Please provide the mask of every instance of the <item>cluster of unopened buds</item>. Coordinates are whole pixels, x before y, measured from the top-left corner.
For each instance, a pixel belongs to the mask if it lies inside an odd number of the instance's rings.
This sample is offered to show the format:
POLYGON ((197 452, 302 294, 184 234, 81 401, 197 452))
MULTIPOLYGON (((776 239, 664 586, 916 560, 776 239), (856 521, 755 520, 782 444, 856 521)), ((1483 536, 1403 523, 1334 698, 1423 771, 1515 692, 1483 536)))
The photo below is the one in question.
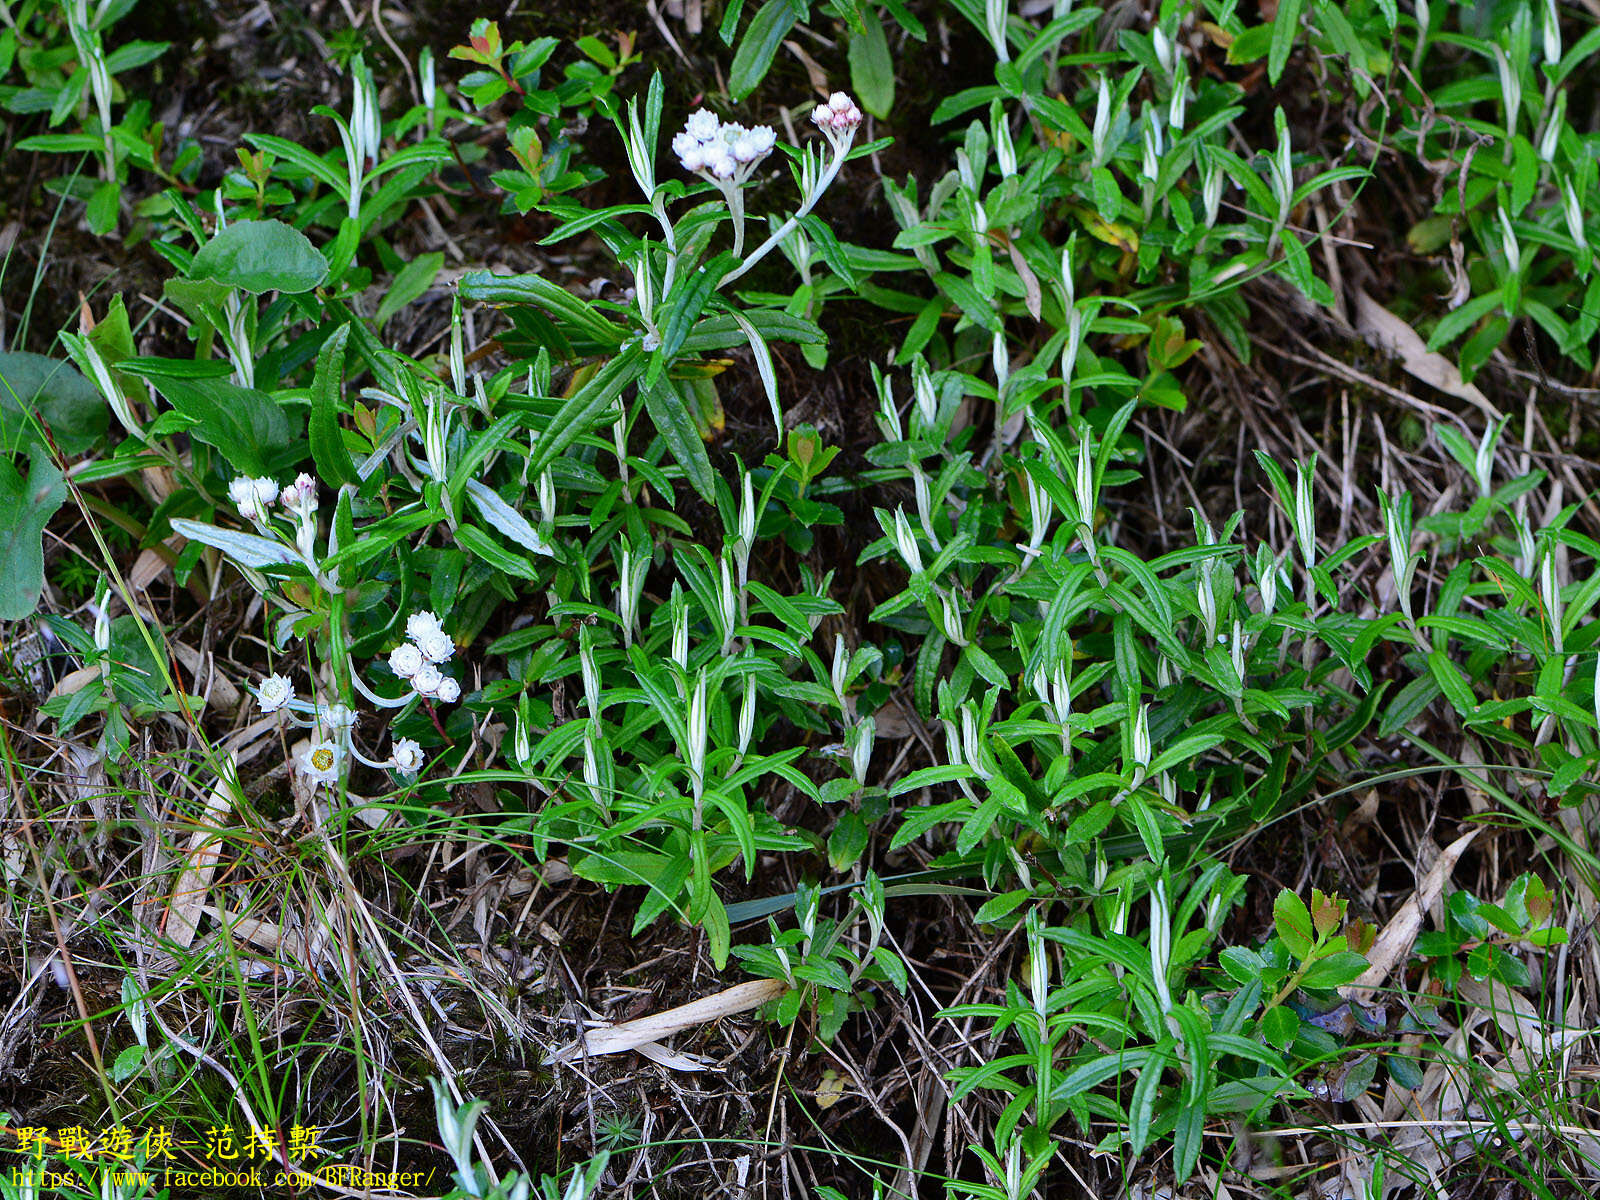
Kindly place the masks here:
POLYGON ((429 610, 411 614, 407 621, 407 641, 403 642, 389 654, 389 666, 396 676, 407 681, 417 695, 453 704, 460 696, 460 685, 454 678, 442 674, 440 666, 453 656, 455 649, 454 641, 444 630, 439 618, 429 610))
POLYGON ((268 522, 271 506, 276 502, 295 524, 295 546, 306 565, 316 571, 315 548, 318 505, 315 479, 302 471, 292 483, 282 488, 272 478, 239 476, 229 484, 228 494, 241 516, 254 524, 263 532, 274 533, 268 522))
POLYGON ((280 486, 272 479, 239 476, 230 483, 228 491, 230 500, 234 503, 243 518, 253 521, 264 520, 268 514, 267 510, 280 496, 280 486))
POLYGON ((836 92, 829 97, 828 103, 816 105, 811 115, 812 122, 828 136, 831 141, 837 143, 850 137, 863 120, 863 113, 846 93, 836 92))
POLYGON ((855 131, 864 118, 861 110, 847 94, 838 92, 813 110, 811 119, 826 135, 832 152, 825 162, 804 154, 800 164, 801 202, 796 212, 750 255, 744 256, 744 201, 742 189, 760 162, 770 154, 776 145, 776 134, 770 126, 760 125, 749 128, 739 124, 722 122, 713 112, 702 108, 690 114, 682 131, 673 137, 672 148, 684 170, 698 174, 719 189, 727 202, 734 229, 733 253, 745 261, 723 277, 724 284, 739 277, 793 232, 834 179, 853 141, 855 131))
POLYGON ((749 129, 737 123, 722 123, 715 114, 706 109, 699 109, 690 115, 683 130, 673 137, 672 148, 684 170, 702 174, 713 182, 730 181, 736 185, 745 181, 758 163, 773 150, 777 138, 771 126, 759 125, 749 129))
POLYGON ((294 724, 314 731, 309 744, 293 760, 293 767, 312 784, 336 784, 342 774, 346 758, 353 757, 368 766, 378 769, 391 769, 412 778, 422 770, 425 759, 420 743, 410 738, 394 739, 389 759, 381 761, 368 758, 355 747, 351 735, 358 715, 345 704, 306 701, 296 697, 292 682, 287 675, 273 673, 264 678, 254 694, 263 713, 284 712, 294 724))

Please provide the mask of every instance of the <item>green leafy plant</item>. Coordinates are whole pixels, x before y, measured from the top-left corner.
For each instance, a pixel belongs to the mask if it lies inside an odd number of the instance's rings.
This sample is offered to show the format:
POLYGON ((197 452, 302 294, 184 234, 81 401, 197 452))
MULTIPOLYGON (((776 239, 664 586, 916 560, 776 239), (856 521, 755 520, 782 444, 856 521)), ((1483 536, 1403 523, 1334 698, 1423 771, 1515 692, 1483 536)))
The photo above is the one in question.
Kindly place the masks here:
POLYGON ((16 115, 46 114, 51 130, 75 120, 78 131, 35 134, 18 141, 17 150, 86 157, 97 163, 98 182, 75 173, 53 179, 49 186, 85 203, 85 219, 92 232, 105 235, 117 226, 130 167, 160 174, 163 127, 151 119, 149 100, 130 100, 116 77, 154 62, 166 52, 169 42, 130 41, 111 50, 106 43, 112 27, 130 12, 137 0, 68 0, 62 3, 26 3, 0 33, 0 79, 16 65, 26 84, 0 86, 0 105, 16 115))

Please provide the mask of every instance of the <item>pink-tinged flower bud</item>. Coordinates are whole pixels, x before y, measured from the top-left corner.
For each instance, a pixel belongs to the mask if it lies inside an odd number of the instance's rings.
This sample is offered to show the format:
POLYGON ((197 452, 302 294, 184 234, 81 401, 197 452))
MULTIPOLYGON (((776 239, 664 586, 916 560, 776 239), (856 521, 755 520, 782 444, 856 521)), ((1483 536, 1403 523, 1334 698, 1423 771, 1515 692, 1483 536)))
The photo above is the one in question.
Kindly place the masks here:
POLYGON ((846 113, 854 106, 851 99, 845 92, 835 92, 830 95, 827 106, 836 113, 846 113))
POLYGON ((408 641, 395 648, 389 655, 389 667, 398 678, 411 679, 422 666, 424 660, 422 650, 415 644, 408 641))
POLYGON ((813 111, 810 118, 813 123, 823 128, 831 128, 832 118, 832 110, 826 105, 818 105, 813 111))
POLYGON ((317 506, 315 479, 307 473, 301 472, 293 482, 283 489, 279 497, 279 502, 285 510, 300 516, 308 516, 315 513, 317 506))

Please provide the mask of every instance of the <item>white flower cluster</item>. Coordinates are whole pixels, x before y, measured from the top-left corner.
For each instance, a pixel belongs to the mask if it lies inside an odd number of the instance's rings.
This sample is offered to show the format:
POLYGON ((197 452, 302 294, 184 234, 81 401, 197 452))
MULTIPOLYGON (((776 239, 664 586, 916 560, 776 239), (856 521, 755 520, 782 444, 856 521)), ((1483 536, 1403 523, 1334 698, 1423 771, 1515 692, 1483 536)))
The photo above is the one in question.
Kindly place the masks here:
POLYGON ((317 512, 316 483, 312 476, 302 472, 290 485, 281 489, 275 480, 265 477, 236 477, 229 485, 228 494, 241 516, 254 522, 266 519, 268 508, 277 501, 286 512, 302 520, 312 517, 317 512))
POLYGON ((265 520, 267 508, 279 498, 280 491, 277 483, 269 478, 256 478, 241 476, 234 479, 229 485, 228 494, 241 516, 249 520, 265 520))
POLYGON ((302 560, 313 572, 317 571, 316 543, 318 502, 316 481, 311 475, 301 472, 291 484, 282 488, 272 478, 239 476, 229 484, 228 494, 242 517, 256 525, 260 532, 281 539, 281 534, 268 523, 269 509, 276 501, 293 522, 295 530, 294 544, 302 560))
POLYGON ((287 487, 280 490, 276 479, 241 475, 227 486, 227 496, 238 510, 238 515, 252 522, 267 519, 267 510, 277 501, 289 515, 303 519, 317 514, 317 481, 302 470, 287 487))
POLYGON ((777 138, 771 126, 760 125, 749 129, 736 123, 723 123, 710 110, 700 109, 689 115, 684 130, 673 137, 672 148, 684 170, 703 174, 714 182, 729 181, 740 183, 747 179, 757 164, 773 150, 777 138))
POLYGON ((862 111, 845 92, 834 92, 826 104, 817 105, 811 115, 811 121, 835 142, 852 134, 864 119, 862 111))
POLYGON ((407 621, 407 641, 402 643, 389 654, 389 666, 396 676, 409 682, 417 694, 453 704, 460 696, 460 684, 453 678, 442 674, 439 667, 453 656, 455 649, 454 641, 443 629, 439 618, 429 610, 411 614, 407 621))
POLYGON ((411 738, 399 738, 393 742, 390 759, 383 761, 369 759, 353 746, 352 733, 358 713, 342 703, 325 704, 297 701, 293 684, 288 676, 276 673, 265 677, 255 690, 257 701, 263 712, 268 714, 286 710, 293 723, 314 731, 310 743, 291 761, 295 770, 315 785, 336 785, 344 769, 346 758, 352 756, 369 766, 379 769, 392 769, 407 777, 417 776, 426 761, 420 743, 411 738))

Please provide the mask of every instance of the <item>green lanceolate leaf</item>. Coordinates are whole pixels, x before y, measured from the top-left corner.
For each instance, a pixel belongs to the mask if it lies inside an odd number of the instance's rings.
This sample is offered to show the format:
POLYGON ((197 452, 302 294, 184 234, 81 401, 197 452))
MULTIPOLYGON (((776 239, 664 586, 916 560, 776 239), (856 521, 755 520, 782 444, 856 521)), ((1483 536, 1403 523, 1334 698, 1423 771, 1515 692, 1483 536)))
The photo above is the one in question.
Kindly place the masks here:
POLYGON ((642 351, 636 343, 625 348, 607 363, 571 397, 567 399, 538 438, 527 468, 530 478, 535 478, 569 446, 590 429, 599 417, 608 410, 622 390, 637 377, 642 351))
POLYGON ((706 304, 722 279, 738 260, 730 253, 724 252, 681 281, 661 306, 667 312, 661 328, 661 344, 652 357, 647 382, 653 384, 659 375, 679 354, 706 304))
POLYGON ((485 270, 463 276, 459 285, 462 298, 500 306, 522 304, 534 306, 568 326, 570 331, 583 335, 580 341, 609 350, 621 345, 629 333, 624 327, 608 320, 593 307, 559 286, 537 275, 497 276, 485 270))
POLYGON ((894 101, 895 89, 895 71, 882 24, 874 8, 860 9, 861 31, 851 35, 848 53, 852 85, 864 110, 881 119, 887 118, 894 101))
POLYGON ((684 470, 685 477, 698 494, 709 502, 714 502, 714 475, 705 445, 689 412, 685 398, 671 379, 661 378, 652 386, 645 386, 642 391, 647 411, 674 458, 684 470))
POLYGON ((337 329, 324 343, 318 355, 312 386, 312 409, 309 428, 310 447, 319 475, 326 484, 333 487, 356 481, 355 466, 343 442, 338 424, 340 391, 342 382, 344 357, 350 334, 350 326, 346 324, 337 329))
POLYGON ((797 19, 795 8, 788 0, 766 0, 750 22, 735 54, 729 77, 729 93, 733 100, 741 100, 756 88, 769 69, 778 49, 797 19))
POLYGON ((1300 22, 1304 0, 1282 0, 1273 23, 1268 58, 1269 81, 1276 85, 1287 63, 1300 22))
POLYGON ((422 295, 433 283, 443 265, 444 252, 432 252, 418 255, 408 263, 393 277, 374 317, 375 326, 380 328, 395 314, 422 295))

